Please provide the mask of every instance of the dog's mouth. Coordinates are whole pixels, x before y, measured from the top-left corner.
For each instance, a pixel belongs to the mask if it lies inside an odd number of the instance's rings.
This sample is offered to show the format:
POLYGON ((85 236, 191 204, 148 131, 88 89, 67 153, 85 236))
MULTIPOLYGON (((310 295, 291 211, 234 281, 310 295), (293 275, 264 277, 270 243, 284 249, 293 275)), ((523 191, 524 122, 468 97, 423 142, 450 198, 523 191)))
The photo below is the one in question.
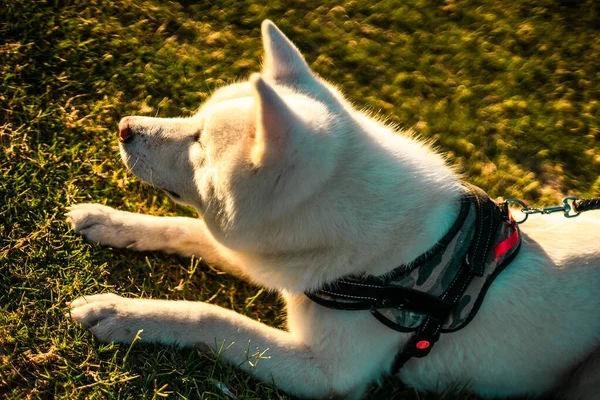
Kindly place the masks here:
POLYGON ((181 197, 180 195, 175 192, 172 191, 167 189, 162 189, 165 191, 171 196, 175 199, 180 199, 181 197))

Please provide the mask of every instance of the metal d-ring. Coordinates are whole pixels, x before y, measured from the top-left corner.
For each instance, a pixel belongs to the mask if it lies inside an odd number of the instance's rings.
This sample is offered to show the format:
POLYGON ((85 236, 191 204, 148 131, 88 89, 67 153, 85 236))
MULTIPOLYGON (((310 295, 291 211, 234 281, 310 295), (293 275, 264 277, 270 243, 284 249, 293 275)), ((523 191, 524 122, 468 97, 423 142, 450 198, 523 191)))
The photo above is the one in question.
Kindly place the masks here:
POLYGON ((579 200, 579 198, 575 196, 570 196, 562 199, 562 200, 564 207, 564 216, 568 218, 572 218, 576 217, 582 213, 577 211, 570 205, 569 201, 573 201, 579 200), (574 212, 574 214, 569 214, 570 210, 574 212))
POLYGON ((508 205, 508 203, 515 203, 520 205, 521 206, 521 210, 519 210, 525 214, 523 215, 525 215, 523 219, 519 221, 514 221, 518 224, 521 224, 525 222, 530 214, 525 211, 529 209, 527 205, 521 200, 517 199, 507 199, 503 202, 508 205))

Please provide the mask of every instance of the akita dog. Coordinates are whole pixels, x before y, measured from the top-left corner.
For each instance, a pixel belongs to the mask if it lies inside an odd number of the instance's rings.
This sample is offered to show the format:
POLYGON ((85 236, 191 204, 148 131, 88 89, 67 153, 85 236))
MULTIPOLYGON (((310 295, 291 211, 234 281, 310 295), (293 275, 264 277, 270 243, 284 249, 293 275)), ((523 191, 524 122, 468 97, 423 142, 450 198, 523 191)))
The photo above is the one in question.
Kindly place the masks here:
MULTIPOLYGON (((412 322, 429 318, 439 325, 431 339, 418 341, 418 351, 437 344, 425 358, 407 358, 397 372, 404 383, 423 391, 441 391, 451 386, 465 387, 483 397, 540 396, 551 391, 569 399, 599 399, 600 391, 600 219, 582 216, 573 220, 552 216, 531 219, 519 234, 520 250, 493 281, 476 315, 461 329, 439 335, 441 320, 435 322, 436 305, 449 306, 440 295, 433 306, 421 304, 423 292, 401 302, 391 296, 392 309, 378 298, 356 295, 373 305, 349 310, 326 305, 347 303, 332 298, 316 301, 306 294, 331 293, 343 283, 370 288, 365 282, 415 272, 414 265, 438 245, 449 251, 445 238, 461 218, 466 189, 459 176, 429 146, 354 109, 335 88, 314 74, 296 47, 268 20, 261 26, 265 53, 263 70, 246 81, 221 88, 190 118, 125 117, 119 124, 120 152, 125 164, 137 177, 169 192, 174 200, 198 209, 200 219, 140 215, 97 204, 73 205, 67 215, 75 231, 99 244, 141 251, 156 251, 192 255, 281 294, 286 302, 288 331, 278 330, 215 305, 198 302, 129 299, 111 293, 80 297, 70 304, 72 318, 87 327, 100 341, 130 343, 141 328, 141 341, 188 346, 230 344, 222 359, 264 381, 273 382, 285 392, 305 398, 360 398, 372 384, 388 374, 415 332, 398 328, 402 324, 375 311, 407 312, 412 322), (271 357, 251 366, 246 357, 257 349, 271 357)), ((499 225, 513 230, 507 241, 516 250, 518 229, 508 220, 499 225)), ((456 248, 475 239, 459 239, 456 248)))

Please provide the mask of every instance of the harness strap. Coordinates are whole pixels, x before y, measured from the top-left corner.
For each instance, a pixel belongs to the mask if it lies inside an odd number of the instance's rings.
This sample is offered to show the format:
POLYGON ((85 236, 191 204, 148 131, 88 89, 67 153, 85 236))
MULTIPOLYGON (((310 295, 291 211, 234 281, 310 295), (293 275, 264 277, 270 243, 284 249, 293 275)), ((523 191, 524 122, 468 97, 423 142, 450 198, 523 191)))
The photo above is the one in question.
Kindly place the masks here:
POLYGON ((435 319, 444 320, 453 307, 452 303, 439 298, 428 293, 404 287, 384 286, 380 284, 368 284, 356 282, 346 278, 336 282, 335 286, 327 287, 317 293, 325 294, 335 300, 329 300, 312 293, 305 293, 309 298, 317 303, 326 307, 342 310, 367 310, 375 308, 400 308, 427 315, 435 319))
MULTIPOLYGON (((392 365, 391 374, 395 375, 409 359, 415 357, 420 358, 428 355, 434 345, 440 337, 442 325, 450 312, 449 310, 445 317, 441 319, 426 318, 413 335, 406 343, 401 351, 398 352, 392 365)), ((473 277, 473 275, 470 271, 470 267, 467 256, 456 276, 452 284, 442 296, 443 299, 450 299, 451 309, 455 307, 462 294, 473 277)))
MULTIPOLYGON (((466 184, 458 217, 448 232, 427 252, 418 257, 411 263, 398 267, 389 274, 381 276, 345 276, 318 290, 306 294, 311 300, 324 307, 340 310, 369 310, 379 321, 392 329, 402 332, 415 332, 394 357, 391 373, 396 374, 403 365, 413 357, 423 357, 427 355, 438 340, 445 324, 453 318, 470 284, 476 280, 479 290, 476 295, 474 307, 466 317, 466 322, 453 330, 458 330, 472 319, 483 298, 487 289, 494 279, 515 256, 519 248, 520 238, 515 223, 510 217, 507 204, 498 205, 490 199, 484 191, 473 185, 466 184), (458 243, 466 238, 456 235, 460 232, 468 232, 468 241, 461 247, 452 247, 456 250, 450 271, 455 271, 450 277, 441 295, 437 295, 396 284, 397 279, 403 279, 419 268, 434 268, 453 241, 458 243), (419 326, 406 327, 381 313, 380 309, 396 309, 420 315, 419 326), (491 248, 497 239, 499 230, 507 229, 500 224, 506 224, 514 227, 513 232, 491 248), (490 272, 486 265, 491 258, 500 263, 490 272), (469 226, 463 231, 463 226, 470 214, 469 226), (474 216, 470 213, 471 203, 475 205, 474 216)), ((454 331, 446 329, 444 333, 454 331)))
POLYGON ((474 242, 469 251, 470 267, 470 272, 479 277, 483 276, 485 265, 485 261, 488 254, 490 244, 499 224, 503 221, 508 220, 508 214, 502 217, 501 212, 508 212, 507 209, 500 211, 497 204, 491 200, 483 190, 473 185, 467 184, 468 189, 472 195, 476 205, 477 215, 477 222, 474 242))
POLYGON ((441 323, 427 318, 406 343, 403 349, 397 353, 392 365, 390 375, 396 375, 408 360, 414 357, 421 358, 429 354, 433 346, 439 339, 441 331, 441 323))
POLYGON ((468 185, 468 189, 473 196, 476 205, 477 219, 477 225, 474 239, 464 260, 456 274, 452 283, 442 295, 441 299, 449 303, 451 308, 444 310, 447 314, 442 318, 426 318, 413 335, 406 343, 402 350, 398 352, 393 362, 391 370, 392 375, 396 375, 406 362, 414 357, 420 358, 428 355, 434 345, 439 339, 443 323, 457 304, 473 277, 483 275, 485 260, 488 255, 489 247, 492 237, 499 224, 509 220, 508 213, 508 208, 501 208, 489 198, 485 192, 476 186, 468 185))

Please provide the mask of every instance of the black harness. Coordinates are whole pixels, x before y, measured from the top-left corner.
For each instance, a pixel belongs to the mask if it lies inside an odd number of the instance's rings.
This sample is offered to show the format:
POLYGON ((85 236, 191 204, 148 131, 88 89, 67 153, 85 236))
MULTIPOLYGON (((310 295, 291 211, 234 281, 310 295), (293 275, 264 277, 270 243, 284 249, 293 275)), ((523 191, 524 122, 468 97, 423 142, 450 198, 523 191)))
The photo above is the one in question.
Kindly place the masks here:
POLYGON ((318 290, 305 294, 313 301, 324 307, 340 310, 368 310, 381 322, 392 329, 402 332, 415 332, 395 357, 391 372, 395 375, 410 358, 427 356, 442 333, 455 331, 467 325, 475 315, 491 283, 516 255, 520 246, 520 235, 516 224, 510 215, 506 204, 496 204, 478 187, 467 184, 465 193, 461 200, 461 206, 458 217, 445 236, 428 251, 409 264, 400 266, 384 276, 350 276, 344 277, 318 290), (432 271, 441 271, 440 276, 432 275, 432 271), (444 285, 429 281, 444 280, 444 285), (447 253, 452 251, 451 258, 447 253))

